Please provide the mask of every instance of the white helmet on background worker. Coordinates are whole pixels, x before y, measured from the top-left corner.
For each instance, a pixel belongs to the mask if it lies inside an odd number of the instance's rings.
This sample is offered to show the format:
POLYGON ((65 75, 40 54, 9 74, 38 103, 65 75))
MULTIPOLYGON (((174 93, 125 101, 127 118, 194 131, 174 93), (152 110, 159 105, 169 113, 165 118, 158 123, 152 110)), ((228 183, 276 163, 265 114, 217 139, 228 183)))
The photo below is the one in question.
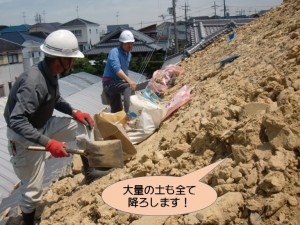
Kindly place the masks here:
POLYGON ((77 38, 75 36, 71 31, 62 29, 53 32, 48 35, 44 42, 40 47, 40 49, 44 52, 46 56, 53 57, 61 57, 80 58, 84 58, 84 57, 83 53, 79 50, 77 38))
POLYGON ((131 31, 127 30, 123 30, 125 31, 122 31, 121 35, 120 33, 119 41, 123 43, 134 42, 135 42, 134 36, 131 31))

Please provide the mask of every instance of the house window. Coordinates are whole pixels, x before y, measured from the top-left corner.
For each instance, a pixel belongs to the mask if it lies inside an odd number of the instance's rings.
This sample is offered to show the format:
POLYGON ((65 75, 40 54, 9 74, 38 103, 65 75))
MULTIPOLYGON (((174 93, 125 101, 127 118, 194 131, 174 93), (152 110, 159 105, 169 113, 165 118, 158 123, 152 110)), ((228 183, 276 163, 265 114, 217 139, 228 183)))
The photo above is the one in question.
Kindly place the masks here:
POLYGON ((76 37, 81 37, 82 35, 82 31, 80 30, 74 30, 72 31, 76 37))
POLYGON ((40 52, 34 51, 35 52, 31 52, 32 58, 39 58, 40 56, 40 52))
POLYGON ((98 34, 98 29, 96 29, 96 34, 98 34))
POLYGON ((84 51, 84 47, 83 44, 79 44, 79 49, 82 51, 84 51))
POLYGON ((91 34, 91 29, 89 29, 89 33, 91 34))
POLYGON ((18 63, 18 55, 16 54, 14 55, 8 55, 8 60, 9 64, 18 63))
POLYGON ((4 97, 5 95, 4 89, 4 85, 0 85, 0 97, 4 97))

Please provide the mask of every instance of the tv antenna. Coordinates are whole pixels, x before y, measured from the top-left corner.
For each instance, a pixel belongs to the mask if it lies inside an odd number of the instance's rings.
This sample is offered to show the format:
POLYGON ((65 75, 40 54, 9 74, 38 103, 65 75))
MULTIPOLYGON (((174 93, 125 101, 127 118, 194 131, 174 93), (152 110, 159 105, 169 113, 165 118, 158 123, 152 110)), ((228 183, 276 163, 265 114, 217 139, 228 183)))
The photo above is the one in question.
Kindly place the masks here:
POLYGON ((117 11, 116 14, 117 22, 117 26, 118 24, 119 11, 117 11))
POLYGON ((79 9, 78 4, 76 8, 77 18, 79 18, 79 9))
POLYGON ((23 16, 24 24, 26 24, 26 17, 25 12, 23 12, 23 16))

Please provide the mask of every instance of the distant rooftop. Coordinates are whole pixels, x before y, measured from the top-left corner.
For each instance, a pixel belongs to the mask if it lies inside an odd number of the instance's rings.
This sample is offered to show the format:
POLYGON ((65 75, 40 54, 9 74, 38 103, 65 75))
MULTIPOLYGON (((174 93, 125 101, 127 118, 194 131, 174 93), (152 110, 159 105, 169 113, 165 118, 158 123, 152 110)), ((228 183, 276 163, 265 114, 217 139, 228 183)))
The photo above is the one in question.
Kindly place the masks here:
POLYGON ((43 43, 44 41, 44 39, 39 37, 28 34, 27 32, 12 31, 10 32, 0 32, 0 38, 12 42, 16 44, 21 45, 26 41, 28 40, 35 41, 39 43, 43 43))
POLYGON ((68 26, 85 25, 98 25, 99 27, 99 24, 88 21, 80 18, 77 18, 75 19, 65 23, 61 24, 60 27, 68 26))
POLYGON ((0 30, 1 33, 6 32, 26 32, 30 29, 31 25, 25 24, 21 24, 23 25, 13 26, 9 26, 4 28, 0 30))

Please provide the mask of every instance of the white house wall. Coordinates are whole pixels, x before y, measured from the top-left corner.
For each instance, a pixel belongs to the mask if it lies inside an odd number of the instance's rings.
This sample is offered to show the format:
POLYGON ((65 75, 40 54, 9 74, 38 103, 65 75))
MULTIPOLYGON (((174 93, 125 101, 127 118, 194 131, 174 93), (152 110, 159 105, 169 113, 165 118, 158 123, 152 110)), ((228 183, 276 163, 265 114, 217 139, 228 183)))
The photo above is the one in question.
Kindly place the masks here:
POLYGON ((97 44, 100 40, 100 27, 98 26, 87 26, 87 35, 88 45, 90 40, 91 42, 92 45, 97 44), (89 30, 91 29, 91 35, 89 31, 89 30))
POLYGON ((21 45, 25 48, 22 49, 23 61, 24 71, 28 71, 31 67, 32 65, 36 64, 44 58, 44 54, 43 53, 40 49, 40 46, 41 44, 37 42, 29 40, 30 41, 26 41, 21 45))
POLYGON ((98 26, 92 26, 89 25, 85 26, 68 26, 70 27, 64 26, 64 30, 65 29, 72 31, 77 30, 81 30, 82 35, 81 37, 77 36, 77 37, 79 44, 83 46, 84 50, 87 50, 89 47, 91 41, 92 46, 93 45, 94 45, 100 41, 100 27, 98 26), (91 35, 89 31, 89 30, 91 29, 91 35))
POLYGON ((13 64, 1 65, 0 68, 0 85, 4 85, 4 88, 5 96, 8 96, 9 90, 9 82, 15 83, 14 82, 19 75, 24 71, 23 67, 23 63, 16 63, 18 64, 13 64))

